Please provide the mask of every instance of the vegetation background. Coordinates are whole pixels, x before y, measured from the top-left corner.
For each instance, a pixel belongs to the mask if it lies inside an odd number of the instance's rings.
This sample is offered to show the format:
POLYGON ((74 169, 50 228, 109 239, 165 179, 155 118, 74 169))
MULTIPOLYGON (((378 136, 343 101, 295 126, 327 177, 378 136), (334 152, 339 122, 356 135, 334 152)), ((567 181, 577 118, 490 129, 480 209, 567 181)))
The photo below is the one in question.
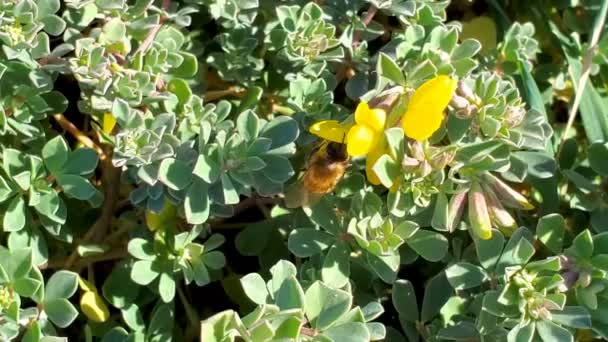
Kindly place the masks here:
POLYGON ((586 341, 608 339, 608 49, 607 0, 318 0, 2 0, 0 10, 0 340, 5 341, 260 341, 586 341), (289 196, 309 194, 301 178, 310 168, 313 149, 328 140, 345 143, 351 162, 333 191, 308 204, 289 196), (290 199, 305 206, 286 207, 290 199))

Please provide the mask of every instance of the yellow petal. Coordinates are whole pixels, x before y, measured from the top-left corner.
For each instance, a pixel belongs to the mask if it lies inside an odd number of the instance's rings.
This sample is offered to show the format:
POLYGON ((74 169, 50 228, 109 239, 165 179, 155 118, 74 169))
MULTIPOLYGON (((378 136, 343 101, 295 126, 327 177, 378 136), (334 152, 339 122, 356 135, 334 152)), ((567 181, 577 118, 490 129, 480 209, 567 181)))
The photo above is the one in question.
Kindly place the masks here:
POLYGON ((88 281, 79 276, 78 278, 79 286, 83 291, 89 292, 96 292, 96 290, 95 286, 88 281))
POLYGON ((349 131, 347 135, 347 153, 351 156, 362 156, 367 154, 371 149, 373 147, 376 134, 369 126, 365 125, 354 125, 349 131))
POLYGON ((86 316, 92 321, 99 322, 99 323, 104 322, 109 318, 109 311, 106 305, 101 297, 95 292, 87 291, 81 296, 80 305, 81 309, 86 316))
POLYGON ((103 130, 106 134, 110 134, 115 126, 116 124, 116 120, 112 114, 108 112, 103 114, 103 130))
POLYGON ((386 153, 386 142, 384 138, 380 137, 377 144, 372 148, 366 158, 366 174, 368 182, 374 185, 378 185, 382 183, 375 172, 374 173, 373 167, 378 159, 384 154, 386 153))
POLYGON ((441 75, 430 80, 421 85, 415 92, 409 101, 408 108, 402 119, 402 124, 406 137, 420 141, 428 139, 440 127, 444 117, 444 111, 451 99, 457 85, 456 81, 445 75, 441 75))
POLYGON ((326 121, 321 121, 314 124, 309 128, 309 132, 324 139, 331 141, 340 143, 344 142, 347 133, 347 129, 336 120, 324 120, 326 121))
POLYGON ((362 101, 357 107, 355 113, 355 120, 357 124, 370 126, 373 130, 378 131, 383 131, 386 120, 386 112, 381 109, 371 109, 367 103, 362 101))

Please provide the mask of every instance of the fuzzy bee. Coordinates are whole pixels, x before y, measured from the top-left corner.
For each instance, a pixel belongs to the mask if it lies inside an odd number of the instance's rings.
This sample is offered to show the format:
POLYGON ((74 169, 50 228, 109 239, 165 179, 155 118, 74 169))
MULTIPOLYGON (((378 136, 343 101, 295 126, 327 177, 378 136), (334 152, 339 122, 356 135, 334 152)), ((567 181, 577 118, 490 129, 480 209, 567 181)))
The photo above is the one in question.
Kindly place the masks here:
POLYGON ((306 163, 303 177, 290 187, 285 194, 285 200, 287 208, 294 208, 304 206, 309 206, 315 203, 324 195, 333 191, 344 175, 350 163, 345 144, 336 142, 325 141, 312 151, 306 163))

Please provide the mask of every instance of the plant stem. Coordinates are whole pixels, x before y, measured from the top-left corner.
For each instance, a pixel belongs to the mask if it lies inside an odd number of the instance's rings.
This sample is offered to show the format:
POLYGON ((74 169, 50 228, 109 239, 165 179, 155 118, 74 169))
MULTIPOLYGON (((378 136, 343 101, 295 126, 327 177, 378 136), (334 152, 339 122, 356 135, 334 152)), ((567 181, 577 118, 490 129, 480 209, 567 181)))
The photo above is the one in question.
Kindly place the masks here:
MULTIPOLYGON (((120 169, 114 167, 111 162, 111 159, 102 160, 103 174, 103 183, 105 190, 105 196, 101 215, 89 229, 79 243, 85 243, 93 241, 99 241, 104 236, 112 221, 114 214, 115 207, 118 201, 120 182, 120 169)), ((78 257, 77 251, 74 250, 65 263, 64 268, 69 269, 74 263, 78 257)))
POLYGON ((93 149, 99 156, 99 160, 105 160, 106 156, 101 148, 91 139, 79 129, 62 114, 58 113, 53 115, 53 117, 59 124, 62 128, 71 134, 74 138, 87 147, 93 149))
POLYGON ((605 22, 608 9, 608 1, 604 1, 599 14, 596 18, 592 35, 588 48, 583 58, 582 73, 580 78, 577 83, 576 92, 573 103, 570 110, 568 120, 564 131, 561 137, 562 142, 568 135, 569 131, 573 125, 588 79, 590 74, 592 63, 592 59, 597 49, 597 45, 605 22))
POLYGON ((213 101, 227 96, 234 96, 239 97, 244 96, 246 92, 243 88, 236 86, 231 86, 224 90, 214 90, 205 92, 203 96, 204 101, 207 102, 213 101))
MULTIPOLYGON (((365 15, 361 20, 363 24, 364 24, 366 28, 372 20, 373 18, 376 14, 378 10, 376 6, 372 4, 369 8, 365 15)), ((353 46, 357 47, 361 38, 362 32, 363 31, 357 31, 354 33, 353 42, 353 46)))
MULTIPOLYGON (((73 264, 74 266, 81 267, 94 263, 99 262, 122 259, 129 256, 128 252, 123 248, 118 248, 110 251, 104 254, 88 257, 82 258, 73 264)), ((66 259, 60 259, 56 260, 50 261, 45 265, 38 267, 41 269, 52 269, 63 268, 66 261, 66 259)))
MULTIPOLYGON (((151 45, 160 29, 167 18, 166 16, 162 16, 159 20, 159 23, 152 28, 148 33, 144 40, 135 52, 134 55, 140 53, 144 54, 151 45)), ((163 0, 161 7, 163 11, 167 11, 171 4, 171 0, 163 0)))

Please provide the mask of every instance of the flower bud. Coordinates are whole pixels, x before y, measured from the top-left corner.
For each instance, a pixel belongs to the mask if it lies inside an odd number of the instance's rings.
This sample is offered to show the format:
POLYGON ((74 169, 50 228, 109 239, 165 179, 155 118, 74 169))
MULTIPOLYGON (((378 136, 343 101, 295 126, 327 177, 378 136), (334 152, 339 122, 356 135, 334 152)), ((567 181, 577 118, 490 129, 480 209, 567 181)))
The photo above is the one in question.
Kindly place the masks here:
POLYGON ((468 107, 469 105, 469 103, 466 98, 460 96, 456 94, 454 94, 451 99, 450 104, 450 106, 456 109, 463 109, 468 107))
POLYGON ((486 240, 490 239, 492 235, 490 218, 486 201, 481 187, 478 182, 473 182, 468 194, 469 222, 474 235, 481 239, 486 240))
POLYGON ((418 141, 409 141, 409 149, 412 155, 412 157, 420 161, 425 160, 426 158, 424 150, 421 143, 418 141))
POLYGON ((588 287, 591 283, 591 276, 590 272, 586 271, 581 271, 579 274, 577 282, 581 287, 588 287))
POLYGON ((443 151, 439 151, 436 153, 434 153, 429 161, 434 170, 441 170, 445 168, 449 163, 453 161, 456 151, 455 149, 444 149, 443 151))
POLYGON ((451 198, 448 205, 448 212, 447 229, 450 233, 453 232, 460 221, 466 203, 467 197, 467 193, 464 191, 453 194, 451 198))
POLYGON ((405 154, 402 160, 402 167, 406 170, 413 170, 419 166, 420 165, 420 161, 405 154))
POLYGON ((579 277, 579 273, 573 270, 569 270, 569 271, 562 273, 561 275, 564 280, 565 281, 558 286, 558 290, 561 292, 566 292, 575 285, 579 277))
POLYGON ((468 106, 464 108, 456 111, 454 114, 457 118, 462 119, 468 119, 472 117, 473 115, 477 113, 477 111, 476 107, 472 106, 468 106))
POLYGON ((458 84, 456 92, 459 96, 463 97, 469 101, 478 99, 477 94, 476 96, 470 87, 469 87, 465 81, 461 80, 458 83, 458 84))
POLYGON ((519 126, 523 120, 526 114, 526 112, 522 107, 518 106, 507 106, 507 108, 505 114, 505 121, 507 125, 511 128, 519 126))
POLYGON ((485 185, 484 184, 483 188, 489 211, 492 223, 503 232, 506 236, 510 236, 518 226, 515 220, 507 210, 503 206, 494 192, 489 186, 485 185))
POLYGON ((535 207, 522 195, 514 190, 505 183, 499 179, 488 172, 483 175, 485 180, 492 189, 497 196, 501 203, 510 208, 526 210, 531 210, 535 207))

